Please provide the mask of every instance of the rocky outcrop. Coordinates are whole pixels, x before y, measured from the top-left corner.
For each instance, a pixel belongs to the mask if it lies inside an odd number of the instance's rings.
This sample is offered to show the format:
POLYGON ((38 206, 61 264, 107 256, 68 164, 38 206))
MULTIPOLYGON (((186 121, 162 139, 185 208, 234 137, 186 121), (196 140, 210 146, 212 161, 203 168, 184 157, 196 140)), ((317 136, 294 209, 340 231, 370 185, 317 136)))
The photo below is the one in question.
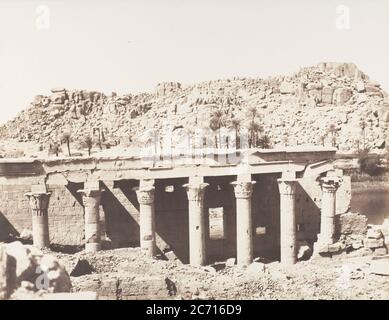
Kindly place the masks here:
POLYGON ((254 78, 237 78, 203 82, 193 85, 184 85, 177 82, 159 83, 154 93, 130 94, 119 96, 115 93, 108 95, 99 92, 82 90, 70 90, 63 88, 52 89, 49 95, 38 95, 26 110, 22 111, 17 117, 0 127, 0 137, 4 139, 16 139, 21 142, 32 141, 40 144, 42 148, 47 148, 48 144, 59 140, 63 132, 72 132, 72 149, 80 148, 86 135, 91 135, 102 147, 115 145, 124 141, 136 143, 147 128, 161 131, 165 125, 181 128, 188 131, 208 126, 210 114, 215 109, 221 109, 228 120, 232 118, 241 118, 241 128, 249 124, 248 110, 255 106, 265 133, 270 137, 273 146, 294 145, 323 145, 331 146, 333 142, 342 150, 356 149, 363 139, 368 147, 375 147, 377 141, 385 141, 389 122, 389 105, 386 94, 378 84, 372 81, 352 63, 320 63, 319 65, 305 68, 289 76, 270 77, 266 79, 254 78), (329 125, 334 125, 336 129, 334 135, 328 133, 329 125), (363 119, 367 124, 362 135, 360 124, 363 119))
POLYGON ((60 264, 56 258, 50 255, 44 254, 39 250, 32 246, 23 244, 19 242, 12 242, 12 243, 0 245, 0 299, 17 299, 37 295, 41 295, 49 293, 70 292, 71 288, 71 283, 70 278, 64 267, 60 264))

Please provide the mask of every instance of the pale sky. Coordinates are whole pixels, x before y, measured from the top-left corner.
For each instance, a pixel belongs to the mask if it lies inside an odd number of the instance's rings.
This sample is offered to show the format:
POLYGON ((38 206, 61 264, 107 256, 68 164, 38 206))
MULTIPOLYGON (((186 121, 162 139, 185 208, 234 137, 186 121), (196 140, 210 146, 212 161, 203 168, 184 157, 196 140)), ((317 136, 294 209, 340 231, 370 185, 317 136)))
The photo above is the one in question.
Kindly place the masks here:
POLYGON ((0 123, 10 119, 26 106, 38 94, 49 94, 49 90, 54 87, 97 90, 109 94, 113 91, 124 93, 154 90, 156 83, 166 81, 178 81, 188 84, 200 81, 240 76, 252 77, 287 74, 297 71, 302 66, 308 66, 323 61, 353 62, 373 79, 381 83, 384 90, 389 91, 389 0, 383 0, 219 0, 89 0, 44 1, 26 0, 0 0, 0 123), (344 11, 336 13, 338 5, 346 5, 349 9, 349 29, 337 29, 337 22, 344 11))

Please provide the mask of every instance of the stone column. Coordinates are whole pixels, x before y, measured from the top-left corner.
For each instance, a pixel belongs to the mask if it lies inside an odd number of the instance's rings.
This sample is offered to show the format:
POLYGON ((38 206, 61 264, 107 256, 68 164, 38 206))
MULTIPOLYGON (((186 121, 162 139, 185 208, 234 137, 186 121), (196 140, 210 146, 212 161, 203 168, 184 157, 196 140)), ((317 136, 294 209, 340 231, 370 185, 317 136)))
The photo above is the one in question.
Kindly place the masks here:
POLYGON ((96 189, 86 189, 76 191, 82 194, 83 198, 83 202, 85 213, 85 252, 98 252, 101 248, 101 227, 99 209, 101 200, 101 196, 102 190, 96 189))
POLYGON ((101 205, 99 210, 100 218, 100 223, 101 237, 101 241, 106 241, 108 237, 107 236, 106 223, 106 219, 105 212, 102 206, 101 205))
POLYGON ((140 234, 140 243, 141 249, 145 251, 148 257, 152 257, 156 255, 156 248, 155 225, 155 215, 154 198, 155 187, 152 185, 145 185, 141 180, 140 187, 135 189, 140 207, 139 212, 140 234))
POLYGON ((190 265, 205 265, 206 261, 205 238, 205 226, 204 207, 203 207, 205 188, 209 185, 203 182, 203 177, 196 178, 190 178, 188 184, 182 185, 186 188, 189 204, 189 249, 190 265))
POLYGON ((253 259, 253 233, 252 218, 251 199, 253 188, 255 181, 238 181, 230 183, 234 186, 235 195, 236 199, 236 222, 237 228, 236 232, 237 236, 237 265, 248 265, 252 263, 253 259))
POLYGON ((280 238, 281 260, 280 258, 282 264, 294 264, 297 262, 296 239, 296 223, 295 200, 295 195, 297 180, 293 179, 286 179, 282 178, 278 179, 278 183, 280 196, 280 238))
POLYGON ((28 198, 32 214, 32 224, 33 242, 34 246, 40 248, 49 247, 50 243, 49 233, 48 218, 48 206, 50 195, 50 193, 44 192, 31 192, 25 194, 28 198))
POLYGON ((321 219, 320 229, 320 233, 318 236, 318 243, 320 246, 333 244, 335 239, 335 225, 336 203, 336 192, 342 180, 340 177, 334 176, 329 177, 325 177, 320 180, 322 189, 321 219))

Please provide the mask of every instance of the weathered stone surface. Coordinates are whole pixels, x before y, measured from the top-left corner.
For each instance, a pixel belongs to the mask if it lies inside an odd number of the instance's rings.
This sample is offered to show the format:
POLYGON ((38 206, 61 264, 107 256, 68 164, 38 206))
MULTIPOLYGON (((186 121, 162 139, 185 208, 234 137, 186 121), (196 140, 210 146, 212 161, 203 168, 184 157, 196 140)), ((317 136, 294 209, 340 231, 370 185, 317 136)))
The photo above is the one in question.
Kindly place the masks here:
MULTIPOLYGON (((128 141, 128 132, 131 132, 132 140, 135 144, 140 144, 140 136, 144 130, 144 124, 148 122, 149 126, 161 131, 164 123, 157 121, 161 117, 166 118, 168 123, 174 127, 184 124, 184 130, 192 130, 201 123, 209 120, 209 106, 224 111, 228 117, 233 114, 244 119, 247 108, 254 107, 263 108, 264 128, 276 147, 283 144, 281 137, 287 134, 290 127, 293 138, 288 145, 312 144, 319 139, 317 130, 326 131, 331 123, 341 121, 337 144, 343 151, 354 147, 350 138, 360 118, 365 118, 367 112, 377 109, 377 97, 383 96, 383 90, 375 84, 369 82, 366 76, 352 64, 338 63, 324 63, 319 65, 302 69, 294 75, 274 77, 270 79, 241 79, 237 78, 224 80, 209 81, 187 86, 176 83, 159 84, 155 92, 119 96, 115 94, 109 96, 92 91, 66 90, 62 88, 53 90, 51 97, 41 96, 34 100, 33 107, 28 109, 20 116, 0 127, 0 133, 7 138, 38 142, 44 144, 57 139, 57 128, 74 126, 74 142, 79 143, 84 136, 90 133, 90 128, 99 127, 105 134, 117 136, 118 141, 128 141), (348 121, 338 120, 338 111, 335 105, 341 106, 347 103, 348 121), (323 104, 327 106, 318 112, 312 112, 311 108, 323 104), (362 92, 362 84, 368 92, 362 92), (283 98, 289 101, 282 102, 283 98), (45 128, 43 134, 42 124, 45 128)), ((382 125, 365 132, 368 146, 373 148, 376 141, 384 139, 388 129, 382 125)), ((241 127, 247 127, 248 121, 244 120, 241 127)))
POLYGON ((356 81, 355 87, 358 93, 366 92, 365 91, 365 85, 363 81, 358 81, 357 83, 356 81))
POLYGON ((32 255, 30 255, 30 250, 24 246, 21 242, 16 241, 5 245, 6 250, 9 256, 13 257, 16 262, 16 277, 19 284, 22 280, 29 280, 35 277, 35 273, 37 265, 36 261, 32 255))
POLYGON ((333 100, 334 88, 330 87, 324 87, 322 90, 322 101, 323 103, 332 104, 333 102, 333 100))
POLYGON ((342 243, 338 242, 336 242, 336 243, 328 245, 328 252, 331 253, 337 253, 341 252, 344 248, 344 245, 342 243))
POLYGON ((246 272, 251 275, 255 275, 254 276, 262 274, 266 270, 266 266, 264 263, 258 262, 253 262, 247 267, 246 272))
POLYGON ((7 299, 15 288, 16 286, 16 268, 15 261, 12 257, 8 255, 4 246, 0 245, 0 300, 7 299))
POLYGON ((389 219, 385 219, 383 223, 380 228, 382 233, 385 237, 389 236, 389 219))
POLYGON ((377 260, 372 260, 371 262, 370 269, 370 273, 376 274, 379 275, 389 276, 389 259, 379 259, 377 260))
POLYGON ((40 268, 46 275, 49 281, 48 286, 52 292, 69 292, 71 288, 71 281, 69 276, 64 267, 60 265, 55 257, 48 255, 44 255, 39 262, 40 268))
POLYGON ((344 88, 339 88, 334 91, 333 101, 334 100, 335 105, 342 105, 349 101, 352 96, 352 92, 350 89, 344 88))
POLYGON ((369 228, 367 232, 367 237, 370 239, 379 239, 383 237, 383 235, 380 229, 376 228, 369 228))
POLYGON ((384 241, 387 246, 389 246, 389 236, 384 236, 384 241))
POLYGON ((374 249, 374 255, 377 256, 383 256, 387 254, 388 252, 387 248, 385 247, 380 247, 382 248, 378 248, 374 249))
POLYGON ((225 265, 227 267, 232 267, 234 266, 236 262, 236 258, 230 258, 226 260, 225 265))
POLYGON ((384 245, 384 239, 382 238, 378 239, 374 239, 366 238, 364 241, 364 246, 367 248, 373 249, 383 247, 384 245))
POLYGON ((338 175, 342 177, 342 181, 336 193, 336 213, 339 214, 343 214, 349 211, 351 202, 351 177, 349 176, 343 175, 343 173, 342 173, 338 175))
POLYGON ((45 292, 69 292, 71 288, 70 278, 63 266, 61 266, 55 257, 49 255, 45 255, 38 249, 32 246, 28 245, 23 246, 20 242, 14 242, 0 246, 0 252, 2 257, 0 265, 0 287, 4 288, 5 281, 7 285, 8 295, 16 288, 15 295, 19 296, 22 294, 33 294, 38 291, 45 292), (4 280, 5 275, 6 280, 4 280))
POLYGON ((309 258, 312 254, 312 249, 306 241, 299 241, 297 244, 297 259, 300 260, 305 260, 309 258))
POLYGON ((282 94, 293 94, 295 92, 295 88, 293 84, 288 82, 282 82, 279 89, 282 94))
POLYGON ((351 245, 354 250, 356 250, 362 248, 363 248, 363 241, 361 240, 354 240, 351 245))
POLYGON ((7 281, 8 275, 7 264, 8 256, 4 248, 0 246, 0 300, 4 299, 8 297, 8 290, 7 281))
POLYGON ((21 233, 20 234, 20 238, 24 240, 32 241, 33 239, 33 235, 31 230, 29 229, 23 229, 21 233))
POLYGON ((367 217, 361 214, 355 213, 345 213, 340 215, 339 220, 339 230, 340 234, 365 234, 367 231, 367 217))

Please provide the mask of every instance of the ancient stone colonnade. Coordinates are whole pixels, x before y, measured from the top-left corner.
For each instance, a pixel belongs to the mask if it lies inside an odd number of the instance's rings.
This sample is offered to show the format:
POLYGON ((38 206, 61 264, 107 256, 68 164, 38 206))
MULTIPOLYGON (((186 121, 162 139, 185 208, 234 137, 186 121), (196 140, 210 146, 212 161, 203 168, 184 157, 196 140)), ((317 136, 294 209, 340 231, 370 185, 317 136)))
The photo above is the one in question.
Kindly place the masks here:
MULTIPOLYGON (((296 189, 299 182, 294 171, 286 170, 278 180, 280 203, 280 259, 282 264, 294 264, 297 260, 296 209, 296 189)), ((235 182, 231 183, 234 188, 236 207, 236 248, 237 265, 249 265, 253 260, 253 228, 252 205, 251 201, 255 182, 251 178, 251 174, 239 174, 235 182)), ((188 183, 183 185, 187 194, 189 213, 189 260, 191 265, 206 265, 206 226, 203 200, 209 183, 204 182, 204 176, 190 176, 188 183)), ((140 246, 149 257, 153 257, 157 254, 155 223, 155 194, 154 179, 141 179, 135 190, 139 204, 140 246)), ((82 196, 85 213, 85 251, 90 252, 96 252, 100 250, 104 225, 100 216, 101 197, 104 190, 100 188, 99 180, 92 183, 85 183, 84 188, 78 191, 82 196)), ((342 178, 330 175, 319 178, 322 190, 322 198, 320 232, 317 243, 321 246, 334 243, 335 235, 336 194, 342 178)), ((25 194, 29 199, 32 216, 33 240, 34 245, 40 247, 49 247, 48 211, 50 200, 50 193, 43 190, 25 194)))

